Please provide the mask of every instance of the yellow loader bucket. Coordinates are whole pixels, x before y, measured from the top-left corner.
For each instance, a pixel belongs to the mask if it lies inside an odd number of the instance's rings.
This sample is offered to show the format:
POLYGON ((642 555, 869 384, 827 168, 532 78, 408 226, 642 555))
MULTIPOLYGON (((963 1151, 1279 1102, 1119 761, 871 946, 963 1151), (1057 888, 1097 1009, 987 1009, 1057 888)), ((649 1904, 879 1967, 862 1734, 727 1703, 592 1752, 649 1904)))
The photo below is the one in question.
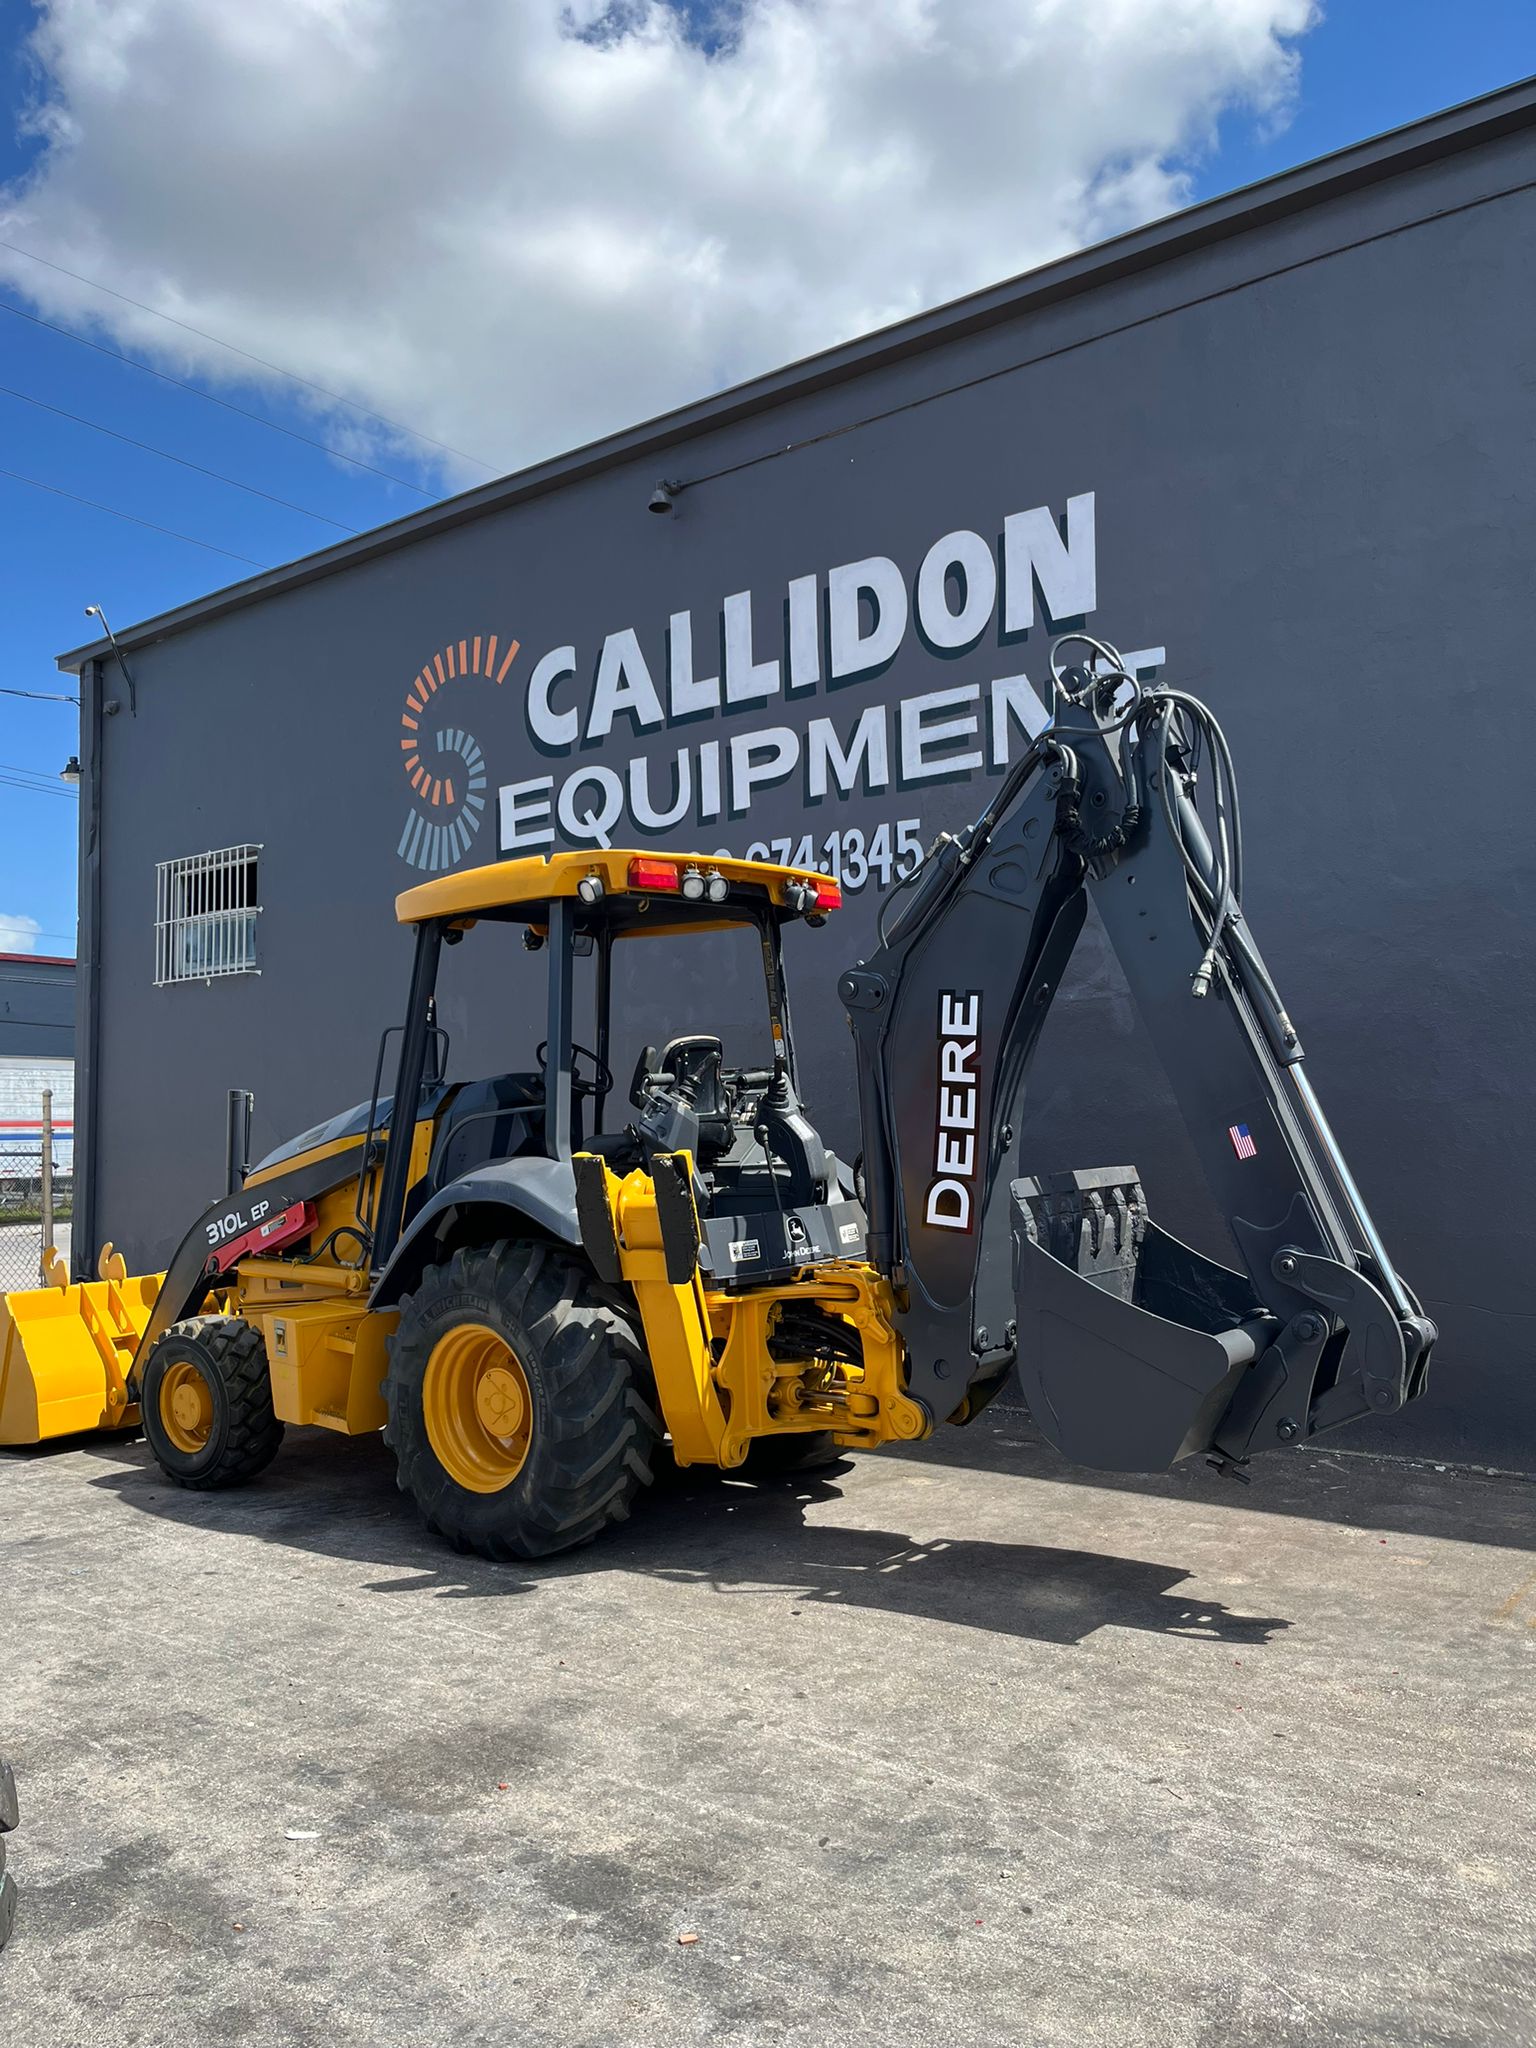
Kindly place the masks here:
POLYGON ((29 1444, 76 1432, 136 1427, 139 1410, 129 1402, 125 1379, 164 1276, 128 1277, 123 1259, 108 1244, 102 1252, 97 1282, 71 1284, 59 1254, 50 1252, 50 1285, 0 1295, 0 1446, 29 1444))

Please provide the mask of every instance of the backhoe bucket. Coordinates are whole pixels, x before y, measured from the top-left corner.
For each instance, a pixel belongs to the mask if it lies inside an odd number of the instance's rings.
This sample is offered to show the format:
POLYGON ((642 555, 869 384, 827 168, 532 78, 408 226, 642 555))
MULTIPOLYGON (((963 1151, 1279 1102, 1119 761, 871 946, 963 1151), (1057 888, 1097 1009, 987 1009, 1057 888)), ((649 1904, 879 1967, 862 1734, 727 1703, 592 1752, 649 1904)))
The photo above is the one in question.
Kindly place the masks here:
POLYGON ((128 1277, 123 1260, 107 1246, 102 1255, 100 1280, 71 1285, 61 1259, 54 1253, 49 1286, 0 1295, 0 1446, 26 1445, 77 1432, 137 1427, 138 1411, 128 1397, 126 1377, 158 1292, 161 1275, 128 1277))
POLYGON ((1077 1464, 1114 1471, 1152 1472, 1209 1449, 1239 1382, 1276 1325, 1263 1312, 1245 1277, 1217 1264, 1160 1230, 1148 1217, 1136 1170, 1128 1166, 1016 1180, 1011 1184, 1019 1381, 1035 1423, 1055 1446, 1077 1464))

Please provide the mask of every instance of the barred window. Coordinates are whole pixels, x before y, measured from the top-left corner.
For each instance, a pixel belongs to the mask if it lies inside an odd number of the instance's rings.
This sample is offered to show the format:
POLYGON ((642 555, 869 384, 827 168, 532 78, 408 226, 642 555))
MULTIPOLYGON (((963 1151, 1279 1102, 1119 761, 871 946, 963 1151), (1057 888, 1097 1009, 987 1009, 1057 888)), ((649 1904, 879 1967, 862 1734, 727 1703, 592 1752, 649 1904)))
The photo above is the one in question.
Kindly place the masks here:
POLYGON ((259 845, 249 844, 159 863, 157 869, 155 985, 208 979, 256 970, 256 921, 260 910, 258 878, 259 845))

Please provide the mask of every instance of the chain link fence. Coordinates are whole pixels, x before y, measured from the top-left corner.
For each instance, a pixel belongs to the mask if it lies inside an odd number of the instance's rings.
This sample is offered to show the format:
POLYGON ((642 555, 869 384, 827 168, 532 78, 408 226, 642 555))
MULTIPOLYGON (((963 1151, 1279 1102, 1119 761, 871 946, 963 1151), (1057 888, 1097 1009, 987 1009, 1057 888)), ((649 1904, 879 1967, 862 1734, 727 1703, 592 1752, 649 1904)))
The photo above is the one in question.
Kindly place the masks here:
POLYGON ((42 1285, 44 1254, 51 1244, 69 1264, 73 1197, 72 1127, 66 1137, 54 1129, 51 1092, 44 1092, 33 1128, 11 1124, 0 1140, 0 1292, 42 1285))

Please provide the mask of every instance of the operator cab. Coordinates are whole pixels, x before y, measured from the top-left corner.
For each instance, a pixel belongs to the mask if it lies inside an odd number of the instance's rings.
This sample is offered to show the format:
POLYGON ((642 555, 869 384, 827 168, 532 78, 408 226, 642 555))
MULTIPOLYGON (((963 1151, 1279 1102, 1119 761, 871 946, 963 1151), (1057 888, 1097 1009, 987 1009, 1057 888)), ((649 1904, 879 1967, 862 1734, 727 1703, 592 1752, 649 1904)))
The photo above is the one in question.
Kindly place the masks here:
POLYGON ((787 1059, 763 1068, 726 1068, 720 1038, 694 1033, 642 1051, 631 1085, 630 1101, 637 1113, 617 1143, 598 1137, 591 1145, 617 1173, 662 1154, 688 1149, 695 1161, 695 1195, 703 1231, 699 1265, 718 1285, 773 1279, 808 1265, 862 1254, 865 1234, 863 1210, 853 1196, 851 1177, 823 1143, 799 1102, 787 1059))
MULTIPOLYGON (((837 883, 823 875, 719 857, 665 857, 605 850, 520 860, 439 878, 401 896, 396 913, 417 927, 417 952, 397 1092, 436 1093, 428 1168, 393 1210, 386 1163, 373 1262, 388 1258, 390 1214, 411 1216, 464 1177, 513 1161, 551 1162, 569 1171, 574 1218, 574 1156, 594 1152, 620 1177, 684 1149, 691 1155, 701 1234, 699 1264, 707 1281, 722 1287, 778 1280, 805 1266, 864 1255, 865 1218, 847 1169, 823 1143, 800 1101, 783 968, 782 930, 793 921, 821 924, 842 899, 837 883), (612 1072, 615 948, 643 939, 701 941, 722 933, 741 935, 759 966, 767 1027, 754 1064, 732 1064, 720 1036, 695 1030, 641 1048, 623 1096, 612 1072), (444 1093, 433 1000, 440 947, 457 945, 478 923, 519 925, 524 947, 547 955, 547 1004, 533 1069, 460 1084, 444 1093), (591 960, 590 999, 581 1001, 583 1038, 576 1038, 578 960, 591 960)), ((709 1005, 723 983, 707 966, 692 977, 709 1005)))

